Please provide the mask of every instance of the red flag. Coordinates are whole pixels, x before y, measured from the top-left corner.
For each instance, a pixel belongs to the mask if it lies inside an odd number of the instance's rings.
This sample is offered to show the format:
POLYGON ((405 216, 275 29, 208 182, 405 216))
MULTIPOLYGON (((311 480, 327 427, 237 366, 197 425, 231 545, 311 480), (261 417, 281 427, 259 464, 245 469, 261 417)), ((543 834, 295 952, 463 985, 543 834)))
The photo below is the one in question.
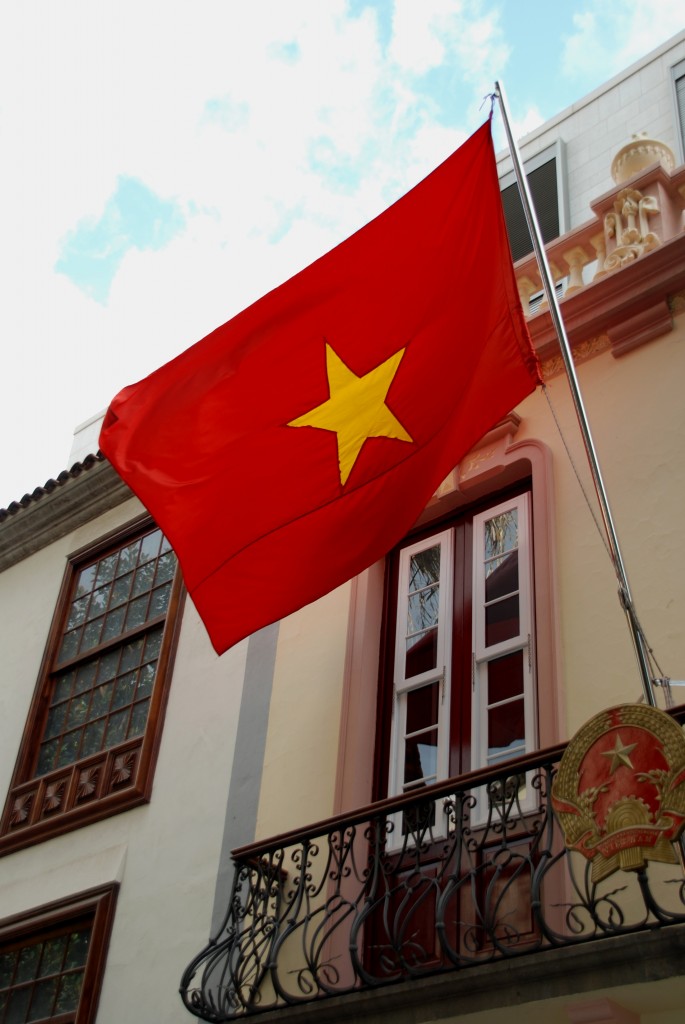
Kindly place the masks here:
POLYGON ((165 532, 178 555, 188 589, 219 654, 244 637, 332 590, 384 555, 405 534, 446 475, 482 435, 537 386, 540 373, 519 302, 504 224, 489 121, 449 158, 398 202, 341 244, 142 381, 123 390, 111 403, 100 436, 101 449, 165 532))

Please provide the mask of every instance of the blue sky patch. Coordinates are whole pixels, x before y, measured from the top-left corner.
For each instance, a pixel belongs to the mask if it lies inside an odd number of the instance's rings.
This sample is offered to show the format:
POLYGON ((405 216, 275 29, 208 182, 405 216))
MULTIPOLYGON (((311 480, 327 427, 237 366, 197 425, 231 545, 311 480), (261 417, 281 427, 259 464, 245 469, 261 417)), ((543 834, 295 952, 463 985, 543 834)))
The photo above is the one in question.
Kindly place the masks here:
POLYGON ((185 219, 179 206, 174 200, 163 200, 143 183, 135 178, 120 176, 117 181, 117 188, 106 204, 100 219, 84 217, 63 241, 61 254, 55 266, 56 271, 65 275, 83 292, 101 304, 106 304, 113 279, 127 252, 134 248, 141 250, 157 250, 162 248, 181 232, 185 225, 185 219))

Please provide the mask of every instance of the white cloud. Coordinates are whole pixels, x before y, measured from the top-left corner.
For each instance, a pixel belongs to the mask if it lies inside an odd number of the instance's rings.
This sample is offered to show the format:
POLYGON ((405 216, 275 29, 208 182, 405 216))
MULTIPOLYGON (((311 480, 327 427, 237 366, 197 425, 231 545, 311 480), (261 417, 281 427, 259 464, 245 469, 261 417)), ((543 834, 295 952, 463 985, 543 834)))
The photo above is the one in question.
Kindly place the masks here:
POLYGON ((593 86, 602 83, 640 58, 675 34, 683 25, 683 11, 682 0, 603 0, 603 4, 589 3, 573 14, 574 32, 565 39, 562 57, 562 70, 565 75, 580 80, 589 75, 593 77, 593 86))
POLYGON ((59 472, 66 463, 73 426, 104 406, 120 387, 150 371, 341 240, 421 178, 485 118, 480 100, 505 68, 509 51, 495 0, 383 0, 351 8, 345 0, 260 0, 254 4, 228 0, 119 0, 117 5, 81 0, 13 4, 0 39, 0 136, 3 140, 3 179, 0 191, 1 335, 6 354, 0 394, 7 429, 0 436, 0 506, 59 472), (103 308, 54 270, 65 240, 84 217, 100 218, 123 175, 183 212, 184 228, 157 251, 129 249, 123 254, 103 308))

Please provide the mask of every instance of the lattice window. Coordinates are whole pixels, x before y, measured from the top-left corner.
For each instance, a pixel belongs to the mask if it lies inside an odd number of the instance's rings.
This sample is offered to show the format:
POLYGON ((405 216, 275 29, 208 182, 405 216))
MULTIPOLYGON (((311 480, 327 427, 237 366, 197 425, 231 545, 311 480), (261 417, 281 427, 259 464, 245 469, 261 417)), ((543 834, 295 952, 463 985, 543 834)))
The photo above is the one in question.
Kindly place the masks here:
POLYGON ((174 630, 181 586, 175 555, 159 529, 147 519, 146 525, 126 530, 99 547, 82 552, 71 560, 49 640, 45 661, 0 830, 0 852, 82 823, 148 798, 156 734, 165 702, 174 630))
POLYGON ((105 951, 111 928, 116 892, 114 887, 109 886, 74 899, 61 902, 0 923, 0 1024, 24 1024, 53 1021, 63 1024, 91 1024, 95 1019, 105 951))

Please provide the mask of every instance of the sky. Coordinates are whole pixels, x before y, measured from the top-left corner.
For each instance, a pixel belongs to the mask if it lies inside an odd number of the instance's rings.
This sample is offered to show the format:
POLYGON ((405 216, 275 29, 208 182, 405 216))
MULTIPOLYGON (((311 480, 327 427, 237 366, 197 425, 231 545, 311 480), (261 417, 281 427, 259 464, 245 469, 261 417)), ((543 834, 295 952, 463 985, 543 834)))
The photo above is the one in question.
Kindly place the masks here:
MULTIPOLYGON (((520 138, 683 28, 681 0, 370 0, 6 0, 0 11, 0 383, 0 508, 68 469, 74 427, 105 409, 119 389, 145 376, 348 236, 414 185, 461 143, 488 115, 483 99, 498 78, 506 87, 515 133, 520 138)), ((496 127, 496 146, 505 145, 496 127)))

